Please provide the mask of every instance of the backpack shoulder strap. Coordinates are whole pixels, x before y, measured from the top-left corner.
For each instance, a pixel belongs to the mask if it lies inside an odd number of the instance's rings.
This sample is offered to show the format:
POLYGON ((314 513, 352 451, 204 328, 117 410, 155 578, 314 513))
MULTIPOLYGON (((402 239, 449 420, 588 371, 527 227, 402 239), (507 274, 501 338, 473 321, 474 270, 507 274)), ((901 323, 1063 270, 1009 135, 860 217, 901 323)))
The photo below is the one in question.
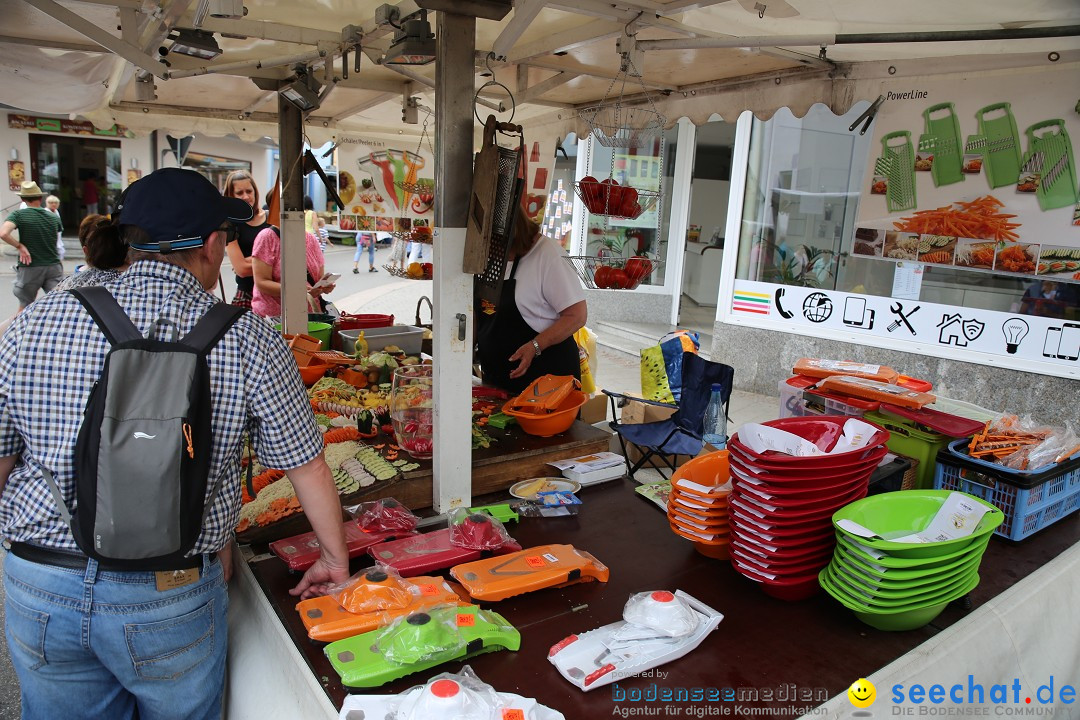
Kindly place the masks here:
POLYGON ((248 310, 223 302, 219 302, 212 307, 180 342, 197 350, 202 353, 207 353, 220 341, 233 325, 248 310))
POLYGON ((108 340, 114 346, 123 343, 142 339, 143 336, 127 314, 107 289, 101 286, 88 286, 68 291, 79 300, 108 340))

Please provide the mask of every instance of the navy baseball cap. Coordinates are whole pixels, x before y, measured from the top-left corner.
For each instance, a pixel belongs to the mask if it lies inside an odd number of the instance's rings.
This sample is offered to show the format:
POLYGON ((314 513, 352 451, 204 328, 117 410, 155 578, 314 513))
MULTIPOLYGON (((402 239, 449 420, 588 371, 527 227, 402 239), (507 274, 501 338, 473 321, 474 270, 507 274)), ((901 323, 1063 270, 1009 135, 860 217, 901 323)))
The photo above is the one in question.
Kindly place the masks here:
POLYGON ((122 195, 114 214, 114 223, 137 226, 148 234, 152 242, 144 244, 131 243, 131 247, 141 251, 165 253, 200 247, 211 233, 219 229, 225 221, 246 222, 254 216, 254 209, 244 199, 224 197, 210 181, 196 171, 178 168, 164 168, 155 171, 131 184, 122 195))

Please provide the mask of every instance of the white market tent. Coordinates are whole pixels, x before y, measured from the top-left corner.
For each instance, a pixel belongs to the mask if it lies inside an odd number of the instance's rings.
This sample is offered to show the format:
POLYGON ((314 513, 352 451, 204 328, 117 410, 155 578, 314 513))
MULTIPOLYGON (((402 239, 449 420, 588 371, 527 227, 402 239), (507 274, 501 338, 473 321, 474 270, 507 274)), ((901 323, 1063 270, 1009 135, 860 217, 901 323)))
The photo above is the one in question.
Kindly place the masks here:
MULTIPOLYGON (((1073 0, 994 2, 915 0, 906 3, 786 0, 518 0, 501 21, 477 20, 476 87, 487 81, 484 57, 492 50, 494 77, 514 92, 518 121, 530 126, 552 123, 558 136, 576 128, 576 109, 603 99, 619 69, 618 37, 629 34, 651 46, 644 53, 642 82, 671 124, 682 115, 700 124, 715 112, 731 122, 746 108, 765 119, 785 105, 800 117, 816 101, 843 113, 857 100, 877 97, 875 82, 901 77, 1068 63, 1080 60, 1080 5, 1073 0)), ((394 28, 375 19, 380 3, 370 0, 302 0, 249 2, 244 18, 214 18, 221 7, 240 3, 217 0, 3 0, 4 29, 0 33, 0 102, 27 111, 80 115, 103 127, 118 122, 140 134, 160 129, 175 134, 235 135, 247 139, 276 135, 276 93, 267 85, 292 77, 297 66, 307 66, 324 87, 333 87, 305 122, 309 138, 317 143, 345 133, 396 130, 418 135, 419 126, 401 124, 403 97, 418 97, 421 106, 432 106, 433 66, 382 66, 375 63, 392 43, 394 28), (175 29, 200 29, 214 34, 222 54, 210 61, 170 53, 163 65, 156 53, 175 29), (146 99, 152 77, 157 98, 146 99)), ((511 6, 510 0, 406 1, 396 4, 402 18, 424 7, 511 6)), ((492 85, 482 94, 489 102, 509 106, 504 89, 492 85)))

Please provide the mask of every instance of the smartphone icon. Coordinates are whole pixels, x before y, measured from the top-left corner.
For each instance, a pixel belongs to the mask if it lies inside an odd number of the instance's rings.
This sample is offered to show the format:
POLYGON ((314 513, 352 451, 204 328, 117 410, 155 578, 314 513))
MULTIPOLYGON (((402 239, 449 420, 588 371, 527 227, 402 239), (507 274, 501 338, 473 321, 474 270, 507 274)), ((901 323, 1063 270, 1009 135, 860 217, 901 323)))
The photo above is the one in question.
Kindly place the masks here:
POLYGON ((848 297, 845 301, 844 315, 843 320, 844 324, 850 325, 863 326, 866 312, 866 302, 865 298, 848 297))
POLYGON ((1061 328, 1053 327, 1048 329, 1045 338, 1043 352, 1044 357, 1053 358, 1057 358, 1062 332, 1061 328))
POLYGON ((1061 331, 1057 357, 1066 360, 1077 360, 1080 356, 1080 324, 1074 323, 1064 323, 1063 327, 1061 331))

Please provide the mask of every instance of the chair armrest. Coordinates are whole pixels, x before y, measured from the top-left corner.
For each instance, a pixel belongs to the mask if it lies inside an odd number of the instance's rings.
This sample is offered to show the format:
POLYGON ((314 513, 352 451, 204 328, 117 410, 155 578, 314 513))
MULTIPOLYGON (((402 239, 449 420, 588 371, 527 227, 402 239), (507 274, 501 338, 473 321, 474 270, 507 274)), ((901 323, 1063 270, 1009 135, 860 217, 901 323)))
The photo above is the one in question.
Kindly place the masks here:
POLYGON ((604 394, 609 396, 613 401, 616 399, 623 401, 620 406, 624 406, 630 402, 635 402, 672 409, 677 409, 678 405, 649 400, 644 398, 624 394, 601 389, 604 394))

